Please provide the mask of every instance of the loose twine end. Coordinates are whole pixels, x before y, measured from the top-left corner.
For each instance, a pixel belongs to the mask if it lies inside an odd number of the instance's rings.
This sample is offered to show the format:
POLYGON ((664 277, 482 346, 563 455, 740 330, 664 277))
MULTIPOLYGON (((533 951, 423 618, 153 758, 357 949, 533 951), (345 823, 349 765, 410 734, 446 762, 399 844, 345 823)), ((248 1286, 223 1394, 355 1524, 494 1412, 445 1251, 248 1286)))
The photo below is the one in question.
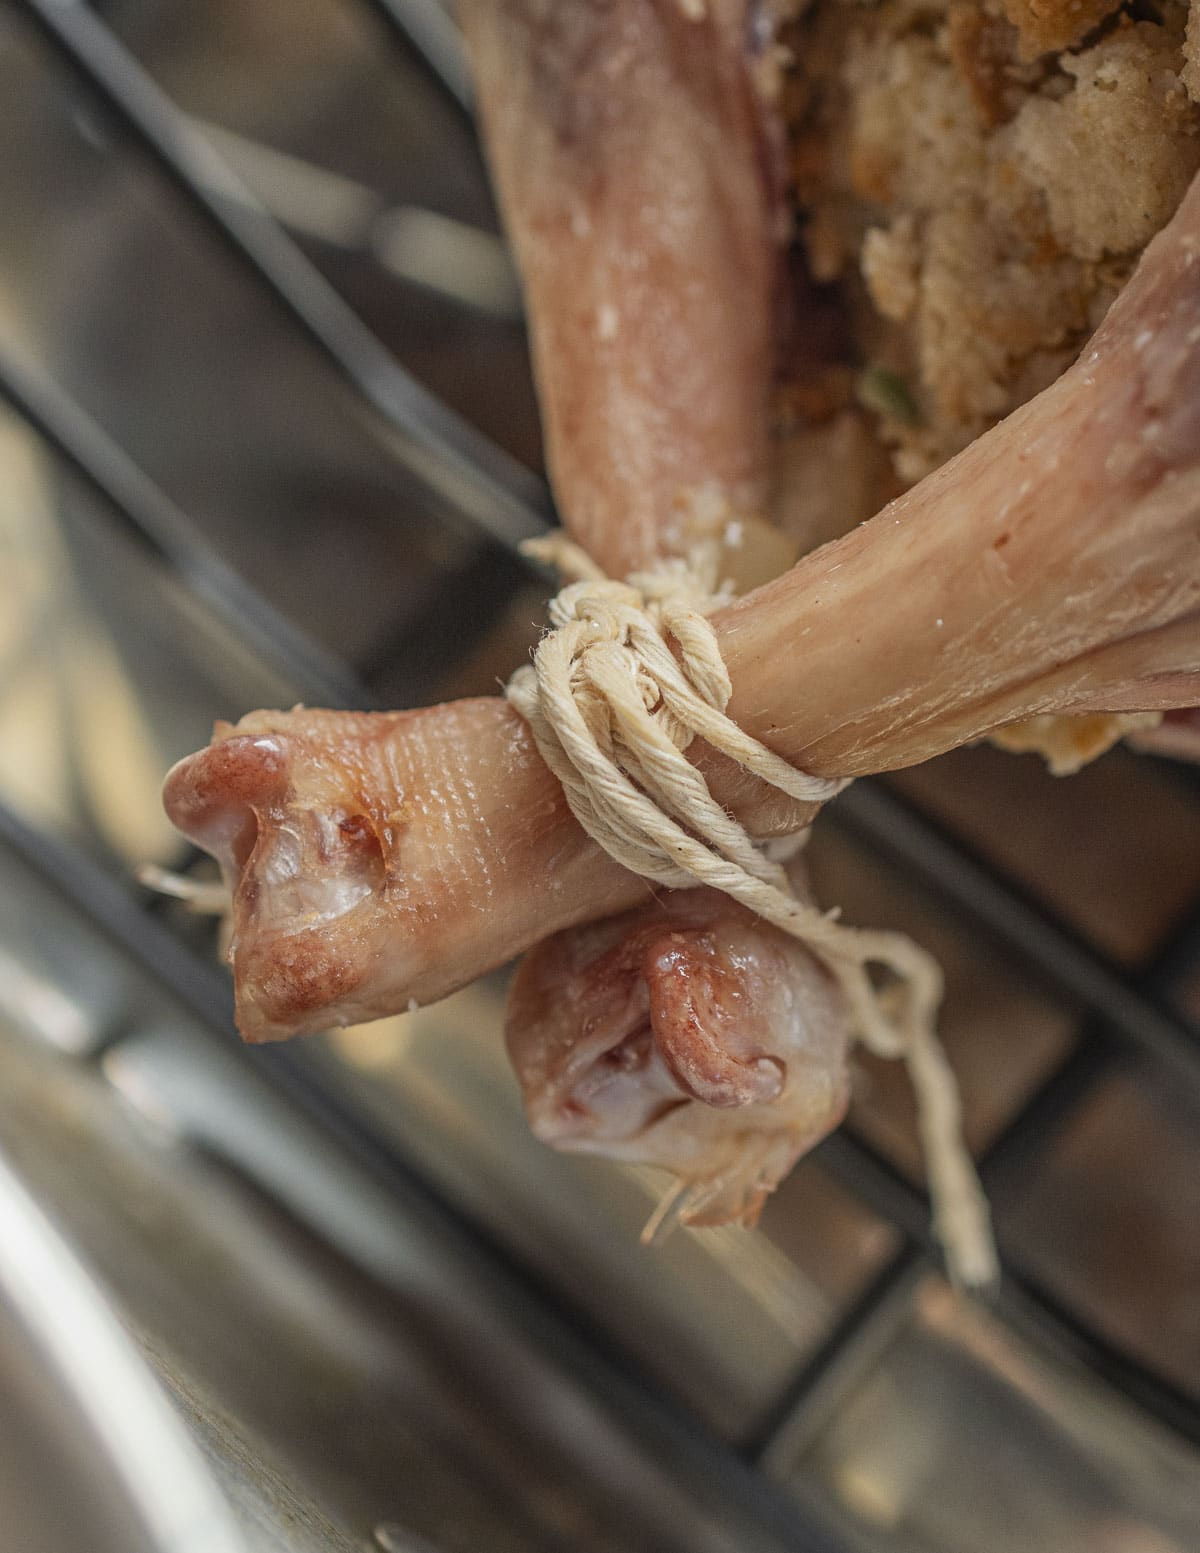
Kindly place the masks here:
MULTIPOLYGON (((878 1056, 905 1060, 915 1094, 935 1227, 953 1283, 975 1289, 995 1282, 998 1268, 987 1201, 963 1138, 958 1087, 935 1031, 943 977, 934 958, 901 933, 848 927, 795 896, 776 849, 760 844, 715 799, 685 752, 696 736, 797 801, 823 804, 849 784, 799 771, 747 734, 725 712, 733 691, 708 614, 727 598, 717 587, 715 555, 614 582, 562 534, 553 534, 522 547, 568 580, 549 608, 552 628, 506 688, 509 701, 528 723, 539 752, 561 784, 573 814, 590 837, 624 867, 667 888, 717 887, 815 952, 842 986, 857 1037, 878 1056), (878 988, 869 973, 873 965, 887 972, 888 984, 878 988)), ((672 1218, 678 1193, 667 1198, 655 1229, 672 1218)))
POLYGON ((135 880, 145 888, 159 894, 182 902, 187 909, 201 915, 224 915, 232 909, 231 893, 223 881, 196 880, 147 862, 138 865, 134 871, 135 880))

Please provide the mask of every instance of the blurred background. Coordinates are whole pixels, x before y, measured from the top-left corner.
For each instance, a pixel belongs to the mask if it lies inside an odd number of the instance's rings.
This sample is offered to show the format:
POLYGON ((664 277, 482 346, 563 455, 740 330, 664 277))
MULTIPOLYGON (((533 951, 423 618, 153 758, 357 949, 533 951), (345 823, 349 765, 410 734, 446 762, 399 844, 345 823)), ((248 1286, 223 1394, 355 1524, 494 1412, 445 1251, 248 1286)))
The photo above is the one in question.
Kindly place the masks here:
POLYGON ((546 585, 515 557, 515 542, 550 522, 518 295, 474 137, 452 23, 432 0, 293 0, 288 6, 7 0, 0 7, 0 1481, 0 1550, 247 1550, 873 1550, 877 1553, 1191 1553, 1200 1540, 1200 792, 1194 772, 1118 750, 1070 781, 983 747, 848 792, 819 824, 810 854, 819 896, 857 922, 902 926, 941 957, 949 981, 943 1031, 964 1089, 967 1131, 994 1205, 1006 1280, 989 1303, 954 1298, 929 1239, 912 1110, 902 1072, 860 1059, 850 1121, 785 1183, 755 1231, 680 1232, 654 1252, 636 1242, 660 1185, 649 1173, 553 1155, 528 1136, 500 1040, 503 976, 418 1014, 264 1051, 240 1047, 210 924, 136 886, 143 860, 206 876, 162 818, 157 792, 167 765, 207 741, 214 718, 294 703, 395 707, 494 689, 537 637, 546 585))

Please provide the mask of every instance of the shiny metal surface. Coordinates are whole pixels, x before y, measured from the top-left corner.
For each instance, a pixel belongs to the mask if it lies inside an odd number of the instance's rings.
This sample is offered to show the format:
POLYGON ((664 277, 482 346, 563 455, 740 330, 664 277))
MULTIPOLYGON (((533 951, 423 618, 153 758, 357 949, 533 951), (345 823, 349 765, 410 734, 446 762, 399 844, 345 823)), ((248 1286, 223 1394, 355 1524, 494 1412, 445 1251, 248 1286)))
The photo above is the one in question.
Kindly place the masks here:
POLYGON ((1080 1367, 1066 1362, 1048 1364, 987 1313, 958 1301, 939 1277, 920 1280, 897 1331, 849 1391, 835 1418, 802 1450, 782 1436, 776 1444, 776 1469, 796 1476, 803 1489, 838 1505, 862 1527, 864 1544, 881 1553, 920 1548, 945 1553, 989 1553, 1002 1526, 1007 1548, 1053 1549, 1059 1553, 1191 1553, 1197 1526, 1196 1480, 1192 1453, 1171 1435, 1122 1405, 1080 1367))
POLYGON ((5 1545, 30 1553, 85 1547, 99 1553, 245 1553, 245 1546, 201 1456, 97 1288, 6 1165, 0 1160, 0 1483, 5 1545))

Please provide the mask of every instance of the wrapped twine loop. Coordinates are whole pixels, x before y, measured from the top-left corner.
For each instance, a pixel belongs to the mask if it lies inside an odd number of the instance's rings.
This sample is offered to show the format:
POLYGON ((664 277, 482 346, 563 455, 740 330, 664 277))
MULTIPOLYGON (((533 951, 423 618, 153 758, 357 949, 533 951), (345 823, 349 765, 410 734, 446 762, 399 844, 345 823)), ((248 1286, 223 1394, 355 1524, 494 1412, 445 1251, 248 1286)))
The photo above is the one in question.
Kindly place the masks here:
POLYGON ((550 605, 552 628, 507 686, 507 698, 528 724, 540 754, 562 785, 569 807, 588 835, 622 866, 667 888, 714 887, 815 952, 843 988, 857 1037, 877 1055, 905 1060, 913 1084, 937 1233, 953 1280, 968 1287, 990 1284, 999 1273, 986 1199, 961 1135, 961 1112, 957 1086, 935 1031, 944 980, 935 959, 901 933, 848 927, 793 894, 785 869, 712 796, 702 775, 684 756, 696 736, 793 799, 822 804, 850 784, 801 772, 745 733, 725 712, 733 691, 708 614, 729 598, 716 587, 716 556, 703 555, 690 568, 678 563, 619 582, 607 578, 580 548, 557 533, 523 547, 570 579, 550 605), (890 974, 887 984, 878 988, 869 973, 872 965, 890 974))

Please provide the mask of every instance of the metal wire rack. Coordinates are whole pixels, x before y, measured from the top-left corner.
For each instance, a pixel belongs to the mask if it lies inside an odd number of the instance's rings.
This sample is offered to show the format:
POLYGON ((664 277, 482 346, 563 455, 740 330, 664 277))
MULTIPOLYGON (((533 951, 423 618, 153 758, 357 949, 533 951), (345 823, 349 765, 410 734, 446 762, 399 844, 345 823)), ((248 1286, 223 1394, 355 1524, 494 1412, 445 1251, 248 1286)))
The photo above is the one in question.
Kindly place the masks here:
MULTIPOLYGON (((508 550, 549 523, 553 508, 545 485, 424 389, 395 359, 126 50, 96 10, 60 0, 10 0, 14 11, 37 28, 57 60, 128 132, 127 145, 147 155, 299 334, 332 363, 371 413, 393 456, 426 491, 431 508, 508 550)), ((726 1445, 657 1389, 616 1345, 598 1335, 545 1279, 519 1261, 326 1090, 300 1050, 258 1054, 276 1082, 386 1179, 419 1198, 485 1254, 505 1284, 533 1302, 550 1338, 602 1394, 618 1399, 634 1430, 722 1484, 729 1503, 797 1548, 834 1548, 837 1540, 763 1474, 782 1437, 817 1428, 905 1290, 936 1262, 925 1199, 883 1154, 846 1128, 821 1145, 823 1165, 899 1232, 899 1250, 790 1382, 749 1439, 726 1445)), ((1034 1152, 1068 1123, 1105 1075, 1135 1053, 1193 1093, 1200 1092, 1200 1035, 1171 1007, 1171 991, 1200 965, 1200 898, 1149 968, 1134 977, 943 828, 883 784, 862 781, 840 799, 829 821, 893 860, 979 933, 1001 945, 1027 971, 1087 1014, 1084 1036, 1017 1114, 980 1161, 984 1183, 991 1186, 1033 1168, 1034 1152)), ((327 705, 368 707, 373 698, 355 670, 309 637, 225 563, 186 512, 180 511, 44 370, 0 344, 0 394, 61 462, 79 476, 141 547, 148 549, 255 654, 282 671, 307 699, 327 705)), ((97 865, 4 812, 0 835, 139 961, 232 1039, 228 991, 223 975, 178 941, 157 914, 114 886, 97 865)), ((996 1227, 1005 1270, 995 1309, 1006 1324, 1041 1347, 1071 1357, 1187 1441, 1200 1444, 1200 1400, 1116 1345, 1022 1264, 1001 1213, 996 1227)), ((381 0, 370 8, 420 52, 451 98, 466 107, 466 77, 443 11, 423 0, 381 0)))

